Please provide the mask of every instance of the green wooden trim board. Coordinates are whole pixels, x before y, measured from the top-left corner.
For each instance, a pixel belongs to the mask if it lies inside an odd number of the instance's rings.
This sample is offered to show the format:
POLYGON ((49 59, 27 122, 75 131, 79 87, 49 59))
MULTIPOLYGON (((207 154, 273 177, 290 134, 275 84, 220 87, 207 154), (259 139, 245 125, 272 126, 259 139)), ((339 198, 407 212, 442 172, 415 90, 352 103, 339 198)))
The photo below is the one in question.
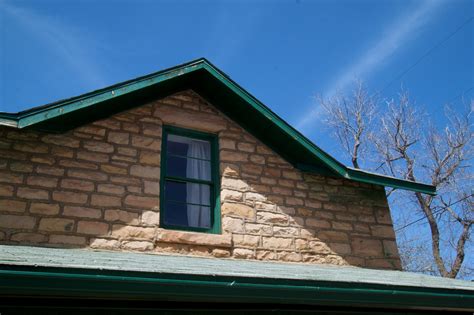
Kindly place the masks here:
POLYGON ((430 310, 474 310, 474 283, 464 281, 397 271, 374 270, 352 267, 310 264, 266 262, 242 260, 116 252, 0 245, 0 295, 17 296, 35 296, 112 299, 118 298, 126 300, 161 300, 186 301, 291 304, 377 307, 430 310))
POLYGON ((93 110, 98 113, 107 114, 112 114, 114 110, 123 110, 133 102, 126 104, 119 104, 126 96, 137 97, 141 94, 154 93, 161 88, 165 91, 175 91, 190 88, 207 98, 217 107, 269 146, 295 166, 305 165, 304 170, 320 174, 327 174, 359 182, 415 191, 434 195, 437 187, 430 185, 357 170, 345 166, 313 143, 231 79, 205 59, 201 58, 178 66, 114 85, 75 97, 16 113, 0 113, 0 125, 21 129, 26 128, 39 128, 51 131, 61 131, 58 126, 71 125, 73 124, 57 123, 63 119, 73 121, 77 124, 87 123, 87 115, 83 115, 86 110, 93 110))

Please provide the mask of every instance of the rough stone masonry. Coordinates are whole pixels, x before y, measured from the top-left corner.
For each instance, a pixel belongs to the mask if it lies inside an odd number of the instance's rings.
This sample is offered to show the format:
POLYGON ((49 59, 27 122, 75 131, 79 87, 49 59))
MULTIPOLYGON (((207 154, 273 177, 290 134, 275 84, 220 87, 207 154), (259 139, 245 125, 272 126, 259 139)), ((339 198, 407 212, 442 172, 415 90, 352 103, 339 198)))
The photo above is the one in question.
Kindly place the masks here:
POLYGON ((78 247, 123 251, 142 251, 160 254, 179 254, 280 261, 362 266, 371 268, 400 269, 400 262, 388 206, 383 187, 303 173, 296 169, 192 91, 188 90, 80 127, 63 134, 51 134, 34 131, 0 128, 0 242, 6 244, 24 244, 41 246, 78 247), (166 230, 159 226, 159 193, 161 136, 163 124, 218 134, 220 155, 222 235, 166 230))

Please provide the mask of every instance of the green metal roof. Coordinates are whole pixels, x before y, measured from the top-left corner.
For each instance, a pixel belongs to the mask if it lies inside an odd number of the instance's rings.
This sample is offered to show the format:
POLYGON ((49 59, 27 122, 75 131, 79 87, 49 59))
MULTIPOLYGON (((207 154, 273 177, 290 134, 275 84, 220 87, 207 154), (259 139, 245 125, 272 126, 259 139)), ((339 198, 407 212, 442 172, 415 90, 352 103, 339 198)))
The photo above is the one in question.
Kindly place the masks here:
POLYGON ((456 310, 474 310, 474 283, 470 282, 397 271, 385 271, 351 267, 292 263, 285 263, 163 255, 85 250, 81 249, 63 249, 1 245, 0 250, 0 296, 44 296, 79 297, 168 300, 184 301, 189 300, 224 302, 292 304, 376 307, 411 309, 456 310))
POLYGON ((208 61, 202 58, 191 62, 78 96, 16 113, 0 113, 0 124, 20 129, 31 128, 52 132, 62 132, 94 120, 107 117, 113 114, 144 103, 158 97, 163 97, 185 89, 192 89, 262 141, 296 167, 303 171, 329 175, 355 181, 409 190, 435 195, 436 190, 434 186, 362 171, 345 166, 313 143, 208 61))

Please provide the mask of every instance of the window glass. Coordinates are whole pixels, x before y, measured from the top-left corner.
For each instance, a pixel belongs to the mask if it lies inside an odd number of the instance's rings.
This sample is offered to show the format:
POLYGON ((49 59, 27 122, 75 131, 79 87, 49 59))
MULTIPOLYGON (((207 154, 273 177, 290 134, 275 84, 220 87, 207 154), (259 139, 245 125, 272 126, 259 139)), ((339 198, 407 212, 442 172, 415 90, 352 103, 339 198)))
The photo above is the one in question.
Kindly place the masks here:
POLYGON ((167 143, 168 149, 166 166, 167 164, 167 176, 170 176, 211 181, 211 157, 210 142, 171 134, 168 137, 167 143))
POLYGON ((162 221, 166 227, 205 229, 211 229, 213 221, 211 210, 213 206, 212 194, 214 193, 214 184, 212 181, 212 166, 211 151, 212 144, 210 140, 207 140, 179 135, 170 132, 165 134, 164 138, 166 147, 164 153, 166 151, 164 175, 162 187, 163 188, 162 221))

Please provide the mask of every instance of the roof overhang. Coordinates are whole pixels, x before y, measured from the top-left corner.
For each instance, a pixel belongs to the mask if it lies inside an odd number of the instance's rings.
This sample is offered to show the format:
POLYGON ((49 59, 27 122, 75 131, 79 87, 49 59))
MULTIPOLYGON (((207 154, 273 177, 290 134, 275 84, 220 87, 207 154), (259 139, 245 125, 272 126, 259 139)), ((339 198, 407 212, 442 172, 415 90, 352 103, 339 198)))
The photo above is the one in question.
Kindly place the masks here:
POLYGON ((62 132, 97 119, 103 118, 154 99, 166 96, 185 89, 192 89, 209 101, 220 110, 250 132, 296 167, 303 171, 343 178, 354 181, 415 191, 432 195, 436 193, 436 187, 429 185, 348 168, 313 143, 231 79, 205 59, 198 60, 78 96, 17 113, 0 113, 0 125, 21 129, 30 128, 53 132, 62 132))
POLYGON ((22 246, 4 246, 0 247, 0 297, 18 298, 32 296, 39 298, 108 299, 155 301, 243 303, 283 305, 307 305, 422 310, 474 310, 474 285, 470 282, 395 271, 374 270, 351 267, 288 263, 280 263, 181 256, 156 255, 71 249, 58 249, 22 246))

